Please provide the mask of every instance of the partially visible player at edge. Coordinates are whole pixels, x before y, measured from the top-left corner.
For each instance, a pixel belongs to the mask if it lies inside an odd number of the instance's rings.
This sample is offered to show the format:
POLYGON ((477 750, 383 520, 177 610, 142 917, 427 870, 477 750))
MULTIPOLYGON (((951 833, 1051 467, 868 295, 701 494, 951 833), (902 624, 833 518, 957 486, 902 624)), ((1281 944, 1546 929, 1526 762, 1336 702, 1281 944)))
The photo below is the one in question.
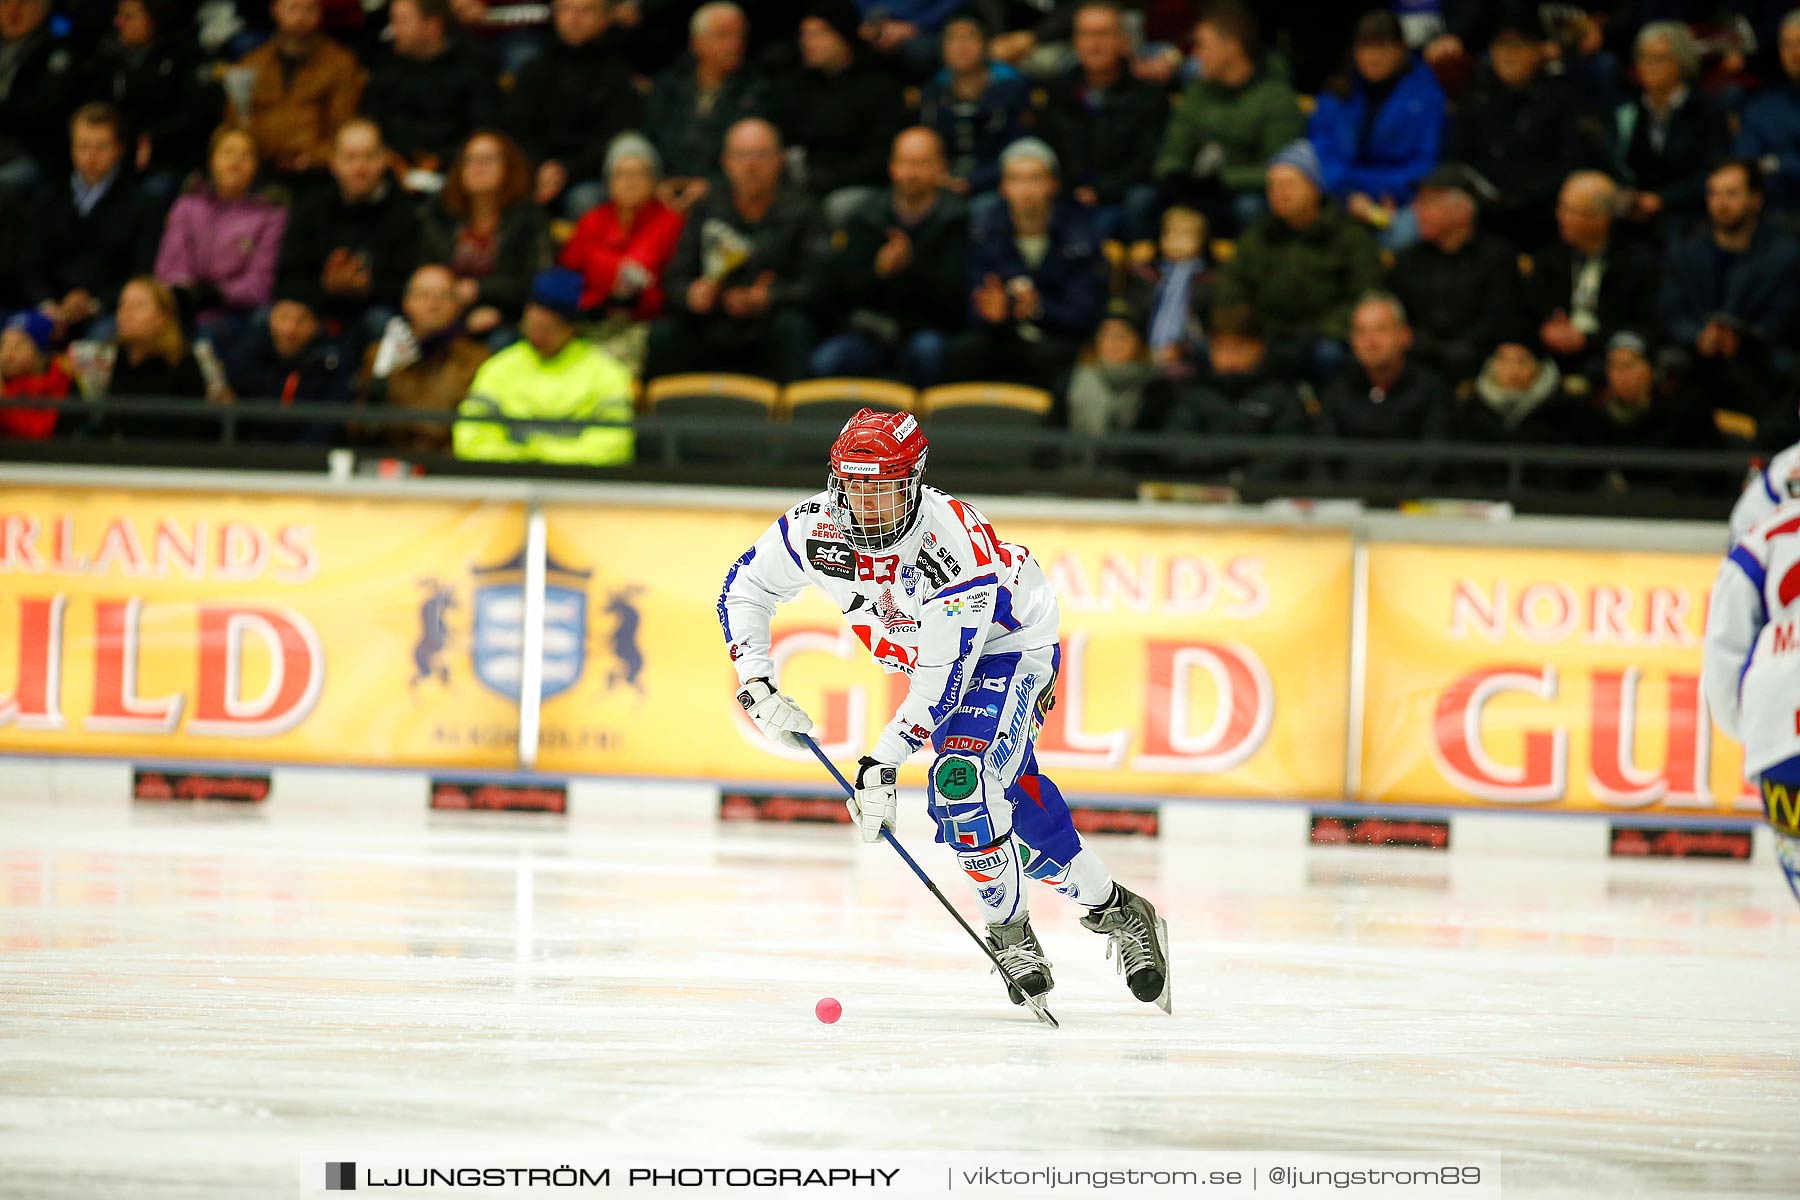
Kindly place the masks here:
POLYGON ((936 752, 928 776, 929 806, 940 840, 954 850, 986 917, 988 941, 1007 974, 1012 1002, 1052 990, 1051 965, 1030 924, 1024 878, 1037 878, 1088 909, 1081 924, 1106 938, 1135 998, 1170 1009, 1166 924, 1148 901, 1116 883, 1096 852, 1083 846, 1058 787, 1039 771, 1033 744, 1053 698, 1060 657, 1058 603, 1043 571, 1025 547, 1000 541, 980 511, 922 483, 928 444, 913 416, 863 410, 848 422, 831 447, 827 488, 782 515, 729 569, 717 611, 742 688, 736 699, 764 735, 797 750, 814 725, 798 705, 775 687, 770 628, 775 609, 813 584, 828 593, 881 667, 910 674, 908 695, 858 767, 849 809, 868 843, 895 826, 898 768, 929 739, 936 752))
POLYGON ((1796 900, 1800 900, 1800 653, 1800 518, 1800 500, 1787 500, 1770 509, 1737 540, 1720 567, 1712 589, 1705 636, 1702 683, 1708 706, 1723 730, 1744 746, 1746 779, 1757 783, 1774 837, 1778 863, 1796 900))
POLYGON ((1800 497, 1800 443, 1788 447, 1775 454, 1764 468, 1750 476, 1729 518, 1730 535, 1734 543, 1744 538, 1752 528, 1778 506, 1800 497))

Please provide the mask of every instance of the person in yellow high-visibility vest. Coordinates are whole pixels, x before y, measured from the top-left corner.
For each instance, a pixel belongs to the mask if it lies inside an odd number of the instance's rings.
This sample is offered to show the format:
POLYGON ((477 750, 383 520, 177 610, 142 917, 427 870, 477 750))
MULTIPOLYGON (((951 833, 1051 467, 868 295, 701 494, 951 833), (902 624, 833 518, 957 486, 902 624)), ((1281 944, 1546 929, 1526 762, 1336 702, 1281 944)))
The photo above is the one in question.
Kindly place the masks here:
POLYGON ((479 369, 459 410, 452 437, 457 458, 493 461, 527 461, 608 466, 632 463, 636 438, 631 427, 633 386, 630 371, 616 359, 576 336, 582 276, 566 268, 551 268, 537 274, 520 324, 523 339, 486 361, 479 369), (612 421, 620 424, 558 430, 508 427, 495 418, 534 421, 612 421))

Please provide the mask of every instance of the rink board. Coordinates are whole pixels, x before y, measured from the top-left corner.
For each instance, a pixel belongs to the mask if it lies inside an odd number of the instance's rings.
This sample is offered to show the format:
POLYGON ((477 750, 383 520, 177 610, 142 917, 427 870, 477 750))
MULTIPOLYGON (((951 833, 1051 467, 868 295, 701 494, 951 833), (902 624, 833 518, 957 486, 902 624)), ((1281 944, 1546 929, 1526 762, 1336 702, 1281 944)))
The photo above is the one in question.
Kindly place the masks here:
MULTIPOLYGON (((731 700, 734 677, 721 648, 716 607, 723 572, 793 497, 703 490, 446 483, 319 486, 261 476, 181 475, 179 485, 113 471, 127 486, 88 486, 73 473, 12 468, 0 477, 0 754, 507 770, 520 766, 520 695, 542 696, 535 769, 558 775, 818 784, 816 764, 767 747, 731 700), (527 562, 527 520, 537 512, 548 534, 542 562, 527 562), (535 671, 526 669, 526 644, 542 644, 535 671)), ((1566 527, 1582 526, 1584 546, 1446 544, 1447 523, 1370 537, 1366 521, 1280 523, 1246 512, 996 501, 986 507, 1008 540, 1028 545, 1054 581, 1062 607, 1063 667, 1039 756, 1072 794, 1101 797, 1218 797, 1742 820, 1756 811, 1738 783, 1740 754, 1713 726, 1698 693, 1699 638, 1716 555, 1649 549, 1683 539, 1625 523, 1517 521, 1511 540, 1565 540, 1566 527)), ((784 609, 775 627, 782 682, 814 716, 834 757, 860 755, 904 691, 905 675, 883 675, 828 601, 813 593, 784 609)))

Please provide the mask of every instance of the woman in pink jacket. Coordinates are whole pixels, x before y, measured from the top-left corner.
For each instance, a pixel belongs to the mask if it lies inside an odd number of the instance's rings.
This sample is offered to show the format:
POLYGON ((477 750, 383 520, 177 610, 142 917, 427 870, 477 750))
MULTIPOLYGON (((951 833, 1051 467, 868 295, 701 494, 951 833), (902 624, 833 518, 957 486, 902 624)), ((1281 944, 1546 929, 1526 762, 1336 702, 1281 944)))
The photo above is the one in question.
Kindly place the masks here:
POLYGON ((208 339, 222 355, 248 326, 251 313, 268 303, 288 214, 285 204, 272 195, 252 191, 259 159, 257 144, 247 130, 227 127, 214 132, 209 148, 207 182, 191 184, 170 210, 153 274, 175 291, 198 336, 208 339))

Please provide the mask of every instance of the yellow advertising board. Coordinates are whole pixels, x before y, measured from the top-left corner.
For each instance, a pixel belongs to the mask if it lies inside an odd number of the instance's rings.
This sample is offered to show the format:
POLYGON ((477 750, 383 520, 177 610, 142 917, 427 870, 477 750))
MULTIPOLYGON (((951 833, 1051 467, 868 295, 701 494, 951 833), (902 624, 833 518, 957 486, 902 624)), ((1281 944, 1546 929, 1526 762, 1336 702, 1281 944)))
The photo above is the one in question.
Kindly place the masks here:
MULTIPOLYGON (((1000 522, 1002 537, 1029 547, 1047 572, 1061 602, 1063 656, 1056 699, 1038 742, 1039 762, 1071 794, 1341 797, 1345 782, 1352 544, 1349 534, 1017 520, 1000 522)), ((597 625, 592 661, 568 690, 545 699, 539 766, 548 771, 827 784, 811 755, 775 747, 760 736, 732 700, 736 684, 718 624, 717 603, 725 571, 777 515, 727 510, 558 506, 547 511, 550 587, 586 588, 597 625)), ((842 764, 866 752, 904 694, 907 676, 883 673, 825 595, 811 590, 782 610, 773 629, 780 684, 814 716, 823 748, 842 764)), ((553 617, 546 645, 559 638, 553 617)))
POLYGON ((1705 615, 1717 557, 1691 554, 1373 544, 1367 548, 1367 637, 1359 799, 1389 803, 1452 804, 1494 808, 1732 815, 1754 814, 1759 806, 1741 782, 1741 749, 1712 724, 1698 686, 1705 615))
MULTIPOLYGON (((1710 555, 1368 544, 1362 680, 1351 680, 1353 542, 1351 533, 1030 519, 1001 521, 1002 535, 1033 550, 1060 598, 1062 659, 1056 698, 1038 740, 1039 763, 1072 795, 1342 797, 1353 700, 1360 715, 1354 797, 1370 803, 1753 816, 1759 804, 1740 782, 1741 752, 1707 718, 1698 680, 1706 601, 1717 560, 1710 555)), ((11 487, 0 492, 0 754, 79 754, 115 757, 510 769, 515 766, 524 637, 525 508, 515 503, 11 487)), ((825 786, 812 757, 768 744, 740 712, 716 611, 724 571, 777 514, 718 508, 549 505, 540 769, 552 773, 677 777, 825 786)), ((907 676, 883 673, 831 602, 814 590, 783 609, 774 626, 779 681, 814 717, 827 752, 844 764, 865 753, 905 692, 907 676)))
POLYGON ((0 492, 0 753, 508 768, 516 764, 524 509, 517 504, 10 487, 0 492))

